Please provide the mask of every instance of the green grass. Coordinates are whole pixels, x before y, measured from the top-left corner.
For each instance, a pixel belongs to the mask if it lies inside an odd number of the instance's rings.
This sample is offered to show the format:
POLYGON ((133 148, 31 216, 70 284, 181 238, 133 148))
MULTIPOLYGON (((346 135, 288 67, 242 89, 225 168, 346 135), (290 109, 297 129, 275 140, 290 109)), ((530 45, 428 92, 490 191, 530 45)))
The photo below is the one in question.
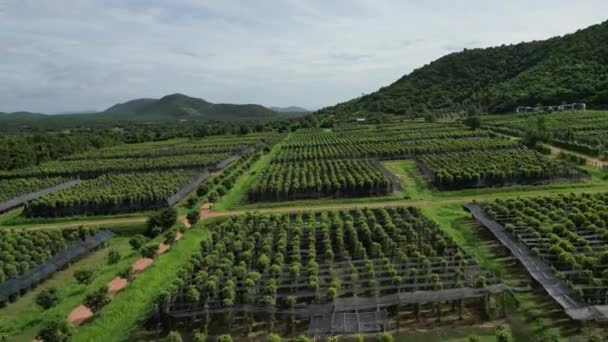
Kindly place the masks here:
POLYGON ((43 225, 54 225, 59 226, 63 224, 75 225, 82 222, 85 225, 88 221, 111 220, 147 217, 152 212, 140 212, 112 215, 80 216, 75 216, 51 218, 28 218, 21 216, 22 207, 6 214, 0 217, 0 226, 4 226, 9 227, 13 226, 26 227, 33 227, 43 225))
POLYGON ((0 326, 10 328, 9 341, 31 341, 38 331, 42 322, 51 318, 66 319, 72 309, 79 305, 87 294, 106 284, 122 270, 130 266, 139 257, 138 253, 134 252, 128 243, 128 237, 118 237, 111 240, 109 244, 109 248, 116 248, 123 258, 116 265, 107 265, 106 258, 108 247, 94 252, 76 262, 66 269, 55 273, 52 278, 45 281, 40 285, 0 310, 0 326), (48 310, 44 311, 35 304, 35 296, 43 290, 55 286, 59 291, 62 300, 58 305, 48 310), (73 277, 73 272, 81 268, 94 269, 96 273, 93 283, 87 286, 78 284, 73 277))
POLYGON ((123 341, 128 340, 131 330, 137 328, 153 309, 154 303, 159 294, 163 290, 175 279, 180 266, 185 264, 195 252, 199 250, 200 243, 207 235, 203 227, 213 221, 209 220, 199 223, 185 233, 183 238, 172 247, 170 251, 160 257, 145 271, 136 277, 134 281, 124 290, 117 295, 95 318, 92 322, 77 329, 72 340, 89 342, 94 341, 123 341))
POLYGON ((434 329, 429 331, 413 332, 407 332, 399 333, 394 335, 396 342, 468 342, 468 337, 474 335, 480 338, 481 342, 495 342, 496 340, 494 329, 493 327, 489 327, 485 328, 481 327, 451 327, 447 328, 434 329))
POLYGON ((214 204, 214 210, 218 210, 223 211, 227 210, 238 209, 239 207, 246 197, 248 189, 253 185, 258 175, 270 162, 281 146, 281 143, 279 143, 273 147, 270 152, 263 155, 251 166, 250 170, 246 171, 241 177, 239 177, 233 186, 218 202, 214 204))

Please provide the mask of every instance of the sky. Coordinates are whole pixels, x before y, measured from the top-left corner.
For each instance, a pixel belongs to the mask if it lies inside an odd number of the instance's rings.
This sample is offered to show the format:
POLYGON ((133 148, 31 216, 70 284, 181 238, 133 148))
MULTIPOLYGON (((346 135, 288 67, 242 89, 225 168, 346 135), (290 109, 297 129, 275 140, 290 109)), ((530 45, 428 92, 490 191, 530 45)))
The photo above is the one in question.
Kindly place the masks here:
POLYGON ((446 54, 468 48, 486 47, 547 38, 572 32, 608 19, 608 1, 604 0, 416 0, 402 1, 376 0, 284 0, 280 1, 242 0, 0 0, 0 112, 25 111, 52 113, 105 109, 116 103, 138 98, 158 98, 168 94, 181 93, 217 103, 256 103, 268 106, 296 105, 315 109, 345 101, 394 82, 402 76, 446 54))

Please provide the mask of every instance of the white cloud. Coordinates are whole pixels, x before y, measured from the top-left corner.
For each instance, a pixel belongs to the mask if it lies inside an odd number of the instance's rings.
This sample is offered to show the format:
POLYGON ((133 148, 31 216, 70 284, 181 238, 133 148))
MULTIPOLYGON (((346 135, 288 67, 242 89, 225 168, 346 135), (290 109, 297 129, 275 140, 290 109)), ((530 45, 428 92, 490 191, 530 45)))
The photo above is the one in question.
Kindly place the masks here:
POLYGON ((604 20, 603 13, 608 13, 608 2, 599 0, 484 1, 480 0, 452 1, 445 0, 423 1, 305 1, 291 0, 287 1, 113 0, 0 0, 0 111, 24 110, 50 112, 95 108, 102 109, 118 102, 140 97, 156 97, 175 92, 201 97, 213 102, 258 103, 269 105, 300 105, 314 108, 333 104, 374 90, 447 53, 467 47, 482 47, 546 38, 567 33, 604 20))

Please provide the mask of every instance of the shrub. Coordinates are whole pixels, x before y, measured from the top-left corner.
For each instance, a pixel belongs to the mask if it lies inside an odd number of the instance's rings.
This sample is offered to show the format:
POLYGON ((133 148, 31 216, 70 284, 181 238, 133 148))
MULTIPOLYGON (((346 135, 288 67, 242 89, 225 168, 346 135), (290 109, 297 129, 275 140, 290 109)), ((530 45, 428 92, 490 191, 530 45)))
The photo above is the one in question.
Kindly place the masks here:
POLYGON ((158 247, 159 246, 154 243, 149 243, 141 248, 140 251, 142 257, 147 258, 151 258, 151 259, 155 258, 157 254, 158 247))
POLYGON ((211 191, 208 195, 208 201, 211 203, 215 203, 219 198, 219 196, 217 192, 215 191, 211 191))
POLYGON ((217 342, 232 342, 233 340, 231 336, 232 335, 226 334, 222 335, 220 335, 217 340, 217 342))
POLYGON ((313 340, 306 336, 307 335, 301 334, 303 335, 299 335, 295 340, 295 342, 310 342, 313 340))
POLYGON ((103 286, 96 291, 86 296, 83 304, 87 307, 94 313, 99 311, 106 305, 111 301, 108 295, 108 290, 107 286, 103 286))
POLYGON ((182 338, 180 333, 176 331, 171 331, 168 335, 165 340, 168 342, 182 342, 182 338))
POLYGON ((38 332, 38 337, 42 340, 46 342, 66 342, 70 340, 72 333, 72 329, 65 320, 55 320, 46 322, 38 332))
POLYGON ((380 342, 394 342, 394 338, 392 334, 387 332, 385 332, 380 334, 379 339, 380 342))
POLYGON ((189 212, 186 217, 189 223, 192 225, 196 224, 198 222, 200 213, 198 213, 200 212, 196 209, 189 212))
POLYGON ((156 229, 153 228, 159 227, 161 228, 161 232, 166 230, 172 227, 175 223, 177 219, 177 210, 173 208, 167 208, 152 214, 148 219, 147 224, 150 234, 156 229))
POLYGON ((44 289, 36 296, 35 301, 40 307, 46 310, 56 305, 61 300, 58 292, 56 288, 52 287, 53 288, 44 289))
POLYGON ((193 337, 193 342, 206 342, 207 336, 204 332, 196 332, 193 337))
POLYGON ((141 234, 138 234, 134 236, 129 240, 129 243, 134 250, 139 250, 149 239, 145 236, 141 234))
POLYGON ((92 270, 84 269, 79 269, 81 270, 76 270, 73 275, 76 280, 79 284, 87 285, 91 283, 93 281, 94 277, 94 273, 92 270))
POLYGON ((279 335, 274 333, 270 333, 267 337, 266 341, 269 342, 281 342, 282 340, 282 339, 279 335))
POLYGON ((133 270, 131 266, 129 266, 118 273, 118 276, 127 280, 127 281, 131 281, 133 279, 134 275, 133 270))
POLYGON ((512 341, 512 337, 510 332, 502 325, 498 325, 496 328, 496 341, 499 342, 510 342, 512 341))
POLYGON ((120 261, 121 257, 120 253, 115 249, 113 248, 109 250, 107 256, 107 261, 109 265, 111 265, 115 264, 120 261))

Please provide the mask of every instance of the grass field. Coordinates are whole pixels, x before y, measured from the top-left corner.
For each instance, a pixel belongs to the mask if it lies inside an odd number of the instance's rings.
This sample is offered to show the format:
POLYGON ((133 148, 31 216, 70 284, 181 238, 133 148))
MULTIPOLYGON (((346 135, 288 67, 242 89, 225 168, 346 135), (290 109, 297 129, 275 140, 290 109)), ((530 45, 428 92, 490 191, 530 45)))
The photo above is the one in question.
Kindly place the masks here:
POLYGON ((74 263, 68 268, 58 272, 49 279, 14 302, 9 304, 4 308, 0 309, 0 326, 10 328, 10 341, 31 341, 36 334, 42 322, 54 318, 66 318, 73 308, 79 305, 87 294, 106 284, 111 280, 122 270, 130 266, 139 257, 139 253, 132 250, 126 237, 118 237, 111 240, 108 247, 96 251, 74 263), (36 295, 43 290, 52 287, 58 288, 62 301, 51 309, 44 311, 35 304, 36 295), (83 268, 95 270, 95 278, 92 284, 85 286, 77 283, 73 276, 74 271, 83 268), (116 264, 108 265, 106 259, 109 248, 116 248, 123 258, 116 264))
POLYGON ((72 340, 87 342, 98 341, 102 342, 109 341, 128 341, 132 330, 139 326, 142 321, 146 319, 153 308, 156 299, 160 293, 175 277, 181 265, 184 265, 199 247, 201 242, 207 235, 204 227, 212 221, 207 221, 199 223, 185 233, 183 238, 174 245, 169 252, 159 257, 154 264, 140 275, 124 290, 117 295, 97 316, 92 322, 77 329, 72 340))

